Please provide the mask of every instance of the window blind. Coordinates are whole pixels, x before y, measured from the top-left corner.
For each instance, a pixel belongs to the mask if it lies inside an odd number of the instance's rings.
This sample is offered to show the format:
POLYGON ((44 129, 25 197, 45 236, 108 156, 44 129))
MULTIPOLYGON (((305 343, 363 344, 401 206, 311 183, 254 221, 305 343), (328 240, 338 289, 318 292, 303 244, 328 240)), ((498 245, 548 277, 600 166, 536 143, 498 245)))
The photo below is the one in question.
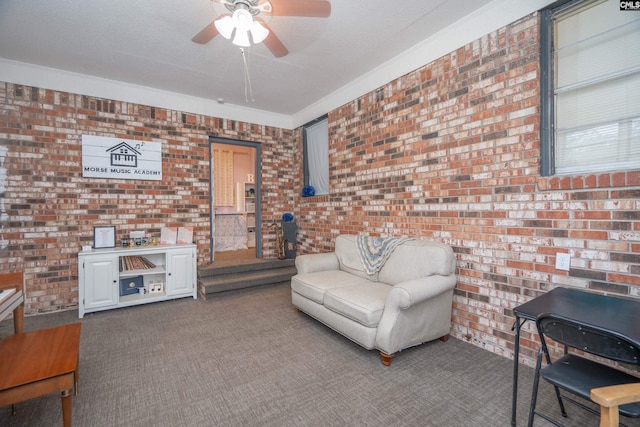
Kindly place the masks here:
POLYGON ((554 59, 556 72, 555 91, 555 155, 556 173, 561 174, 631 169, 640 167, 640 14, 621 12, 617 1, 590 2, 580 9, 573 9, 556 17, 555 22, 554 59))
POLYGON ((234 206, 233 169, 233 152, 228 150, 223 150, 215 149, 213 155, 214 153, 214 194, 215 206, 234 206))
POLYGON ((325 119, 311 126, 305 128, 307 143, 307 158, 309 173, 309 184, 314 187, 316 195, 329 193, 329 167, 328 144, 328 120, 325 119))

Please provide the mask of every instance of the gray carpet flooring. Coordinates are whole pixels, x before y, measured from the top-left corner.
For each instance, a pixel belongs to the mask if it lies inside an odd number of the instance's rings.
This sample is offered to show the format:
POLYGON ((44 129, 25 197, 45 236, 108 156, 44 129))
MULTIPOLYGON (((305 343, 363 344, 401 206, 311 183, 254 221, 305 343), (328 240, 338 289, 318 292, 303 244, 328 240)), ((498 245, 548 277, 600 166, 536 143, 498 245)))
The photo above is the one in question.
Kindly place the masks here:
MULTIPOLYGON (((76 310, 25 318, 26 331, 79 321, 83 323, 80 354, 80 394, 73 397, 73 421, 75 426, 494 426, 509 426, 511 406, 512 361, 453 338, 446 342, 436 341, 403 351, 395 357, 390 367, 382 366, 377 352, 365 350, 291 307, 289 284, 285 283, 220 294, 210 301, 185 299, 90 314, 79 320, 76 310)), ((16 415, 12 416, 9 407, 0 408, 0 426, 58 426, 62 424, 59 395, 50 395, 18 404, 16 415)), ((525 425, 533 374, 532 368, 522 366, 518 410, 518 425, 525 425)), ((597 417, 570 406, 567 426, 598 426, 597 417)), ((552 398, 552 388, 542 387, 540 405, 558 416, 557 404, 552 398)), ((12 321, 0 322, 0 338, 13 332, 12 321)), ((538 418, 535 426, 549 425, 538 418)))

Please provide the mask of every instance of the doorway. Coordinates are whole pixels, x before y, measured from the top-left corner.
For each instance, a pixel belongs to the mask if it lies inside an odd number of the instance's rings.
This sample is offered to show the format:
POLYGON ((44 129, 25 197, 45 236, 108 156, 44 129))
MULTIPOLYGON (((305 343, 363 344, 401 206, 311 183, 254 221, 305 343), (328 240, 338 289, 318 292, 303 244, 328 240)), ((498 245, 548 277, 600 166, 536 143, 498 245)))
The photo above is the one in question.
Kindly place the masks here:
POLYGON ((251 142, 210 137, 210 184, 211 239, 210 246, 211 260, 242 260, 262 258, 260 180, 260 144, 251 142))

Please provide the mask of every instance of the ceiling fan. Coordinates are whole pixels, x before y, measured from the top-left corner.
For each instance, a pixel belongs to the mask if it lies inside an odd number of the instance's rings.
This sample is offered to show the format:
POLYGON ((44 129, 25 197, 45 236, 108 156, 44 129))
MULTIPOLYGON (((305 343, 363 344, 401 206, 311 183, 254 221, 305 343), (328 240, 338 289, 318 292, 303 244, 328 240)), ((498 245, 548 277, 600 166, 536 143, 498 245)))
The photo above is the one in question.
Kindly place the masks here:
POLYGON ((250 33, 255 44, 263 42, 275 57, 282 57, 288 54, 288 50, 262 17, 279 16, 322 17, 330 17, 331 9, 331 2, 324 0, 212 0, 225 6, 231 14, 222 14, 193 37, 192 41, 199 44, 206 44, 219 34, 230 40, 235 29, 233 43, 239 46, 250 46, 249 35, 250 33))

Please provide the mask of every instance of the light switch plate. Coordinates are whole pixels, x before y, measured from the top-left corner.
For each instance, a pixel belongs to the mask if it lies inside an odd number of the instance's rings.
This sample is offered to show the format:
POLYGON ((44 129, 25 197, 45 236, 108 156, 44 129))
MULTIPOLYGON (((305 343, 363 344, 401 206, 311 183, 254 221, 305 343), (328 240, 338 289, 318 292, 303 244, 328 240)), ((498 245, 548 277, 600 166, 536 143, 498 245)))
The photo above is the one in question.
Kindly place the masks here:
POLYGON ((556 253, 556 269, 560 270, 569 271, 570 269, 570 254, 566 253, 556 253))

